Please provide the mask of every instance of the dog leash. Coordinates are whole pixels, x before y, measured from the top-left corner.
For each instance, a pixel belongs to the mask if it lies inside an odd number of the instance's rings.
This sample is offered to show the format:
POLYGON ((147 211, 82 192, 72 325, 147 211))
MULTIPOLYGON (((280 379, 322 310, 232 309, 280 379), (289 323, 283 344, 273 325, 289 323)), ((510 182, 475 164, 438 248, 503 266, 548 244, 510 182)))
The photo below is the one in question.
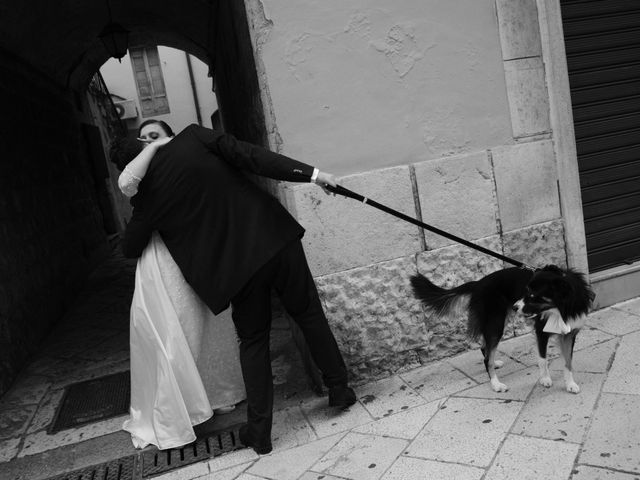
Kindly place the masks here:
POLYGON ((325 188, 331 192, 353 199, 376 208, 403 220, 461 244, 501 260, 518 267, 535 271, 535 268, 523 262, 516 260, 473 243, 442 230, 427 224, 368 198, 339 185, 335 187, 325 184, 325 188))

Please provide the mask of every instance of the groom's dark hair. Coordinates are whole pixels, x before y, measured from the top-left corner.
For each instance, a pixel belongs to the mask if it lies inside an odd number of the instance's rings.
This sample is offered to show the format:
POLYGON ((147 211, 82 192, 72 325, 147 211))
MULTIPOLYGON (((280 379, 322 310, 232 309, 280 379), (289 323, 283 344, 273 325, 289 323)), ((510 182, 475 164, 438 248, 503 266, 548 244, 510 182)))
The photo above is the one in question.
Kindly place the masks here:
POLYGON ((126 136, 120 136, 113 139, 110 144, 109 155, 110 159, 116 166, 121 172, 130 161, 138 155, 142 151, 143 147, 142 143, 139 141, 126 136))

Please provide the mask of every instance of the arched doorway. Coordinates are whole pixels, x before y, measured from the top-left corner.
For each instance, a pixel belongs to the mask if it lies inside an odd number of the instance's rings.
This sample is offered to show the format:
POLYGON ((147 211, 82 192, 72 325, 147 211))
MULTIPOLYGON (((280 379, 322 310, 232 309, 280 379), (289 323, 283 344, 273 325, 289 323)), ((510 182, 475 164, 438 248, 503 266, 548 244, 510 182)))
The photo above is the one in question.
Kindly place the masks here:
MULTIPOLYGON (((19 420, 3 445, 3 460, 17 460, 21 469, 39 466, 33 454, 65 447, 51 442, 45 429, 66 384, 106 373, 100 368, 90 372, 85 369, 79 377, 69 374, 78 361, 69 345, 83 344, 85 361, 103 359, 106 353, 84 332, 77 330, 58 331, 55 351, 44 352, 42 341, 73 306, 78 323, 89 323, 97 336, 100 329, 100 315, 87 322, 86 315, 93 315, 78 304, 78 293, 90 283, 95 287, 113 284, 113 280, 132 281, 121 271, 131 272, 131 264, 110 264, 87 283, 88 274, 110 253, 110 236, 119 226, 105 224, 110 205, 99 198, 103 193, 95 183, 105 180, 104 173, 92 174, 94 161, 103 168, 105 159, 96 152, 104 148, 110 134, 88 105, 85 95, 97 71, 109 57, 97 36, 108 21, 105 2, 60 2, 55 7, 15 3, 2 11, 0 48, 6 80, 0 88, 6 107, 0 137, 9 150, 0 161, 3 170, 1 210, 4 222, 0 238, 2 242, 2 289, 0 394, 8 392, 2 399, 19 420), (35 370, 41 382, 28 378, 35 370), (31 361, 43 352, 35 368, 31 361), (15 391, 16 379, 26 379, 15 391), (25 38, 26 30, 38 33, 25 38), (42 374, 55 371, 52 377, 42 374)), ((241 2, 223 1, 177 3, 166 1, 156 2, 151 13, 145 1, 109 1, 112 18, 130 31, 130 42, 166 45, 194 55, 210 67, 224 128, 244 140, 267 145, 265 118, 244 6, 241 2)), ((111 365, 120 370, 126 365, 126 342, 126 322, 112 325, 110 336, 99 344, 115 343, 111 365)), ((103 298, 102 324, 108 324, 113 313, 126 320, 127 298, 112 301, 103 298)), ((113 429, 105 435, 119 435, 113 429)))
POLYGON ((27 358, 37 350, 37 345, 69 304, 89 271, 109 248, 108 235, 113 228, 105 228, 104 202, 92 172, 91 143, 83 132, 83 125, 97 126, 93 112, 86 107, 84 95, 95 73, 110 56, 98 36, 110 21, 117 22, 130 32, 129 39, 133 44, 149 41, 183 50, 205 62, 211 70, 224 127, 239 138, 259 144, 266 144, 264 115, 244 5, 238 2, 224 1, 175 3, 168 1, 155 2, 152 12, 144 1, 105 0, 97 2, 60 2, 55 5, 14 2, 3 9, 0 38, 3 72, 2 97, 4 101, 1 135, 7 152, 2 157, 3 201, 1 206, 3 219, 2 305, 2 360, 0 370, 0 392, 6 391, 27 358), (25 264, 31 267, 27 275, 25 264))

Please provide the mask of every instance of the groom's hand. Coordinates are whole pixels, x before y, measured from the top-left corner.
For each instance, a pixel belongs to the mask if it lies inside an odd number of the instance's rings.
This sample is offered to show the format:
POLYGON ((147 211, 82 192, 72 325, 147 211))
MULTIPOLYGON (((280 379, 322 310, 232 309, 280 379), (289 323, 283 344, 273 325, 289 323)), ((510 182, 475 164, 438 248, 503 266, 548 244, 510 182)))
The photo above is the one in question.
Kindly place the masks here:
POLYGON ((315 183, 319 185, 324 191, 327 194, 335 195, 335 193, 329 191, 326 187, 327 186, 337 187, 337 184, 334 176, 335 175, 320 171, 319 170, 315 183))
POLYGON ((318 175, 316 178, 316 184, 320 186, 324 192, 328 195, 336 195, 327 189, 327 185, 334 187, 336 186, 336 178, 330 173, 318 171, 318 175))

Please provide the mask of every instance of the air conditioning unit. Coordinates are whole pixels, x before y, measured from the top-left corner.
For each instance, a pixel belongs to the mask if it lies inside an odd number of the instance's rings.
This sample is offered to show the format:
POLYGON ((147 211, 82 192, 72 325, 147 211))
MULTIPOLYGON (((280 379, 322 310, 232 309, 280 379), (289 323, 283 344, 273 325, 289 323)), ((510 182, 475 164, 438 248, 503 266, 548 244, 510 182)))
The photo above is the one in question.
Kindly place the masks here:
POLYGON ((121 119, 136 118, 138 114, 135 100, 126 100, 124 101, 115 101, 114 103, 116 110, 118 114, 121 119))

